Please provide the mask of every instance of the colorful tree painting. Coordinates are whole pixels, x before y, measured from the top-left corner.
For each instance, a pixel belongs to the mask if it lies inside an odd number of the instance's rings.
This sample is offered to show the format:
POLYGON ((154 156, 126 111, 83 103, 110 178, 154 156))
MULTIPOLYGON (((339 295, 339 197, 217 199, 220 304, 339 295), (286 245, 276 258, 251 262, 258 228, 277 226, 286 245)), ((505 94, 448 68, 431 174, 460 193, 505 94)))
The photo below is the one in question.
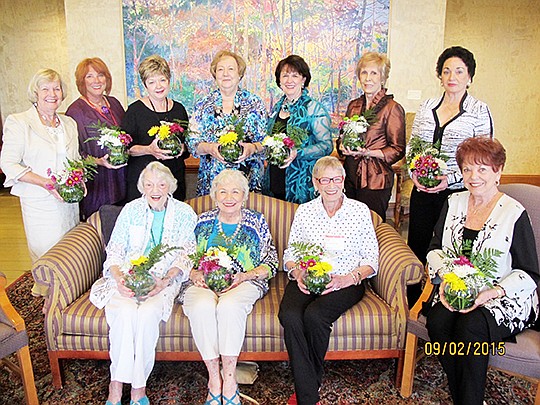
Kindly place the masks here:
POLYGON ((144 88, 137 74, 137 66, 147 55, 158 54, 167 59, 173 72, 170 96, 184 104, 191 112, 194 101, 207 94, 215 85, 209 69, 214 53, 222 49, 231 50, 243 56, 249 66, 240 86, 260 95, 270 108, 282 94, 275 84, 274 70, 279 60, 291 54, 301 55, 310 66, 312 77, 310 92, 313 97, 323 102, 333 115, 342 114, 349 100, 358 96, 357 82, 354 72, 356 63, 365 50, 387 52, 389 0, 146 0, 123 0, 124 35, 128 97, 130 102, 141 96, 144 88))

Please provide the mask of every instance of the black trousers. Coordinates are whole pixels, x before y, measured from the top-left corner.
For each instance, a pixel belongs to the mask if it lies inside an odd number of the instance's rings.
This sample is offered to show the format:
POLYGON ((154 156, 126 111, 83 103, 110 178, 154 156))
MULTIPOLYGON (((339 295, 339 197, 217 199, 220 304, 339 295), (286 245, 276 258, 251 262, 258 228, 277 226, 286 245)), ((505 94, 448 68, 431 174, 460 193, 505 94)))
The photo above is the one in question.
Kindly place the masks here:
POLYGON ((280 322, 284 329, 285 341, 289 356, 295 384, 295 388, 298 404, 303 405, 315 405, 319 400, 319 391, 322 381, 324 358, 327 351, 333 322, 339 318, 344 312, 361 300, 365 291, 365 285, 353 286, 325 295, 306 295, 298 289, 297 282, 291 281, 287 286, 280 306, 279 317, 280 322))
POLYGON ((392 191, 392 187, 378 190, 373 190, 364 188, 360 189, 355 188, 351 185, 345 184, 345 192, 348 198, 351 198, 364 203, 372 210, 376 212, 382 219, 384 223, 386 220, 386 213, 389 203, 392 191))
POLYGON ((454 342, 453 346, 447 345, 445 355, 439 355, 438 358, 447 376, 449 388, 455 405, 483 405, 489 357, 486 351, 481 350, 475 351, 479 346, 472 343, 470 353, 466 356, 466 351, 469 346, 468 343, 481 342, 496 342, 513 335, 507 327, 496 325, 495 319, 487 309, 481 307, 465 314, 449 311, 439 302, 432 307, 427 317, 427 328, 432 344, 436 342, 443 346, 444 342, 454 342), (463 352, 457 354, 455 349, 463 343, 463 352))

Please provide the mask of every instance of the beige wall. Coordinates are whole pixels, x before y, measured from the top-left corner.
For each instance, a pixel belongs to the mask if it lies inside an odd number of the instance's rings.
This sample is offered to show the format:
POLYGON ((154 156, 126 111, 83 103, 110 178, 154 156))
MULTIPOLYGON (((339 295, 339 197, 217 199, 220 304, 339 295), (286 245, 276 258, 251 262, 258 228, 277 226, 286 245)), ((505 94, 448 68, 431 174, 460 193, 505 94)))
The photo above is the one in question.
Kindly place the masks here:
POLYGON ((495 126, 495 135, 503 144, 507 150, 507 164, 504 173, 540 174, 540 161, 536 154, 540 148, 540 83, 540 26, 538 22, 540 15, 540 2, 536 0, 448 0, 446 17, 445 46, 460 44, 474 52, 477 63, 477 70, 470 93, 488 104, 493 114, 495 126))
MULTIPOLYGON (((489 104, 494 116, 496 135, 506 146, 510 158, 505 173, 540 174, 540 163, 531 152, 540 146, 540 137, 536 133, 536 124, 540 117, 539 82, 535 79, 540 69, 540 35, 536 20, 540 17, 540 3, 536 0, 516 0, 509 2, 501 0, 391 0, 389 55, 393 64, 388 87, 407 111, 416 111, 421 100, 442 93, 434 71, 437 57, 445 46, 460 44, 471 49, 475 54, 479 65, 471 93, 489 104)), ((78 96, 73 77, 75 66, 84 57, 99 56, 108 64, 114 79, 113 94, 126 104, 121 11, 121 0, 94 0, 91 4, 84 0, 35 0, 11 2, 7 0, 0 0, 2 12, 0 16, 0 110, 3 121, 8 114, 28 108, 25 91, 29 79, 38 68, 46 66, 57 69, 69 84, 69 93, 62 109, 78 96)))
POLYGON ((60 0, 36 0, 20 1, 0 0, 0 110, 2 114, 2 121, 11 113, 27 110, 31 105, 26 96, 26 89, 31 78, 36 71, 41 68, 49 67, 59 72, 62 77, 67 77, 70 73, 67 54, 66 27, 64 15, 64 2, 60 0))

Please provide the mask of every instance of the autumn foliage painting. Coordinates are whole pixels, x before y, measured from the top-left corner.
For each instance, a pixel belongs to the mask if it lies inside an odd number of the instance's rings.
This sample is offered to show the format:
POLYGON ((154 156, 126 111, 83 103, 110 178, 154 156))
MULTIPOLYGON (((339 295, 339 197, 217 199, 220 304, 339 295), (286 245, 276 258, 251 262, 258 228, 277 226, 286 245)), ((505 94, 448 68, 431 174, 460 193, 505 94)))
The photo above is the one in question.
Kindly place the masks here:
POLYGON ((247 61, 247 71, 239 85, 260 96, 270 109, 282 94, 275 84, 274 71, 278 61, 291 54, 301 55, 310 66, 312 78, 309 88, 311 96, 321 101, 333 115, 343 113, 349 101, 360 94, 355 74, 355 66, 362 53, 369 50, 387 52, 389 0, 140 0, 123 0, 123 19, 128 97, 130 102, 140 97, 144 89, 137 72, 138 65, 147 56, 158 53, 169 62, 172 72, 170 97, 183 103, 190 112, 194 103, 214 88, 214 81, 209 70, 211 60, 217 51, 227 49, 239 54, 247 61))

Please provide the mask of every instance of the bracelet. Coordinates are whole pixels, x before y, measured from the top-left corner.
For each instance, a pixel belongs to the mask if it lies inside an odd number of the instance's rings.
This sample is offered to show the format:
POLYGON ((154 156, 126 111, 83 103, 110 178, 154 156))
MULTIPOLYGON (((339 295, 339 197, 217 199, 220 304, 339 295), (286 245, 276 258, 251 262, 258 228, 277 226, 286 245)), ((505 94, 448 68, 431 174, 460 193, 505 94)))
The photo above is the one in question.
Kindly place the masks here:
POLYGON ((287 268, 287 273, 288 279, 292 281, 296 281, 297 280, 293 277, 292 272, 297 269, 298 269, 298 265, 295 265, 288 269, 287 268))
POLYGON ((358 280, 357 276, 354 271, 354 270, 349 273, 351 276, 353 280, 354 285, 357 285, 358 284, 358 280))
POLYGON ((498 284, 495 288, 497 292, 497 298, 500 298, 506 295, 505 292, 504 288, 499 285, 498 284))

